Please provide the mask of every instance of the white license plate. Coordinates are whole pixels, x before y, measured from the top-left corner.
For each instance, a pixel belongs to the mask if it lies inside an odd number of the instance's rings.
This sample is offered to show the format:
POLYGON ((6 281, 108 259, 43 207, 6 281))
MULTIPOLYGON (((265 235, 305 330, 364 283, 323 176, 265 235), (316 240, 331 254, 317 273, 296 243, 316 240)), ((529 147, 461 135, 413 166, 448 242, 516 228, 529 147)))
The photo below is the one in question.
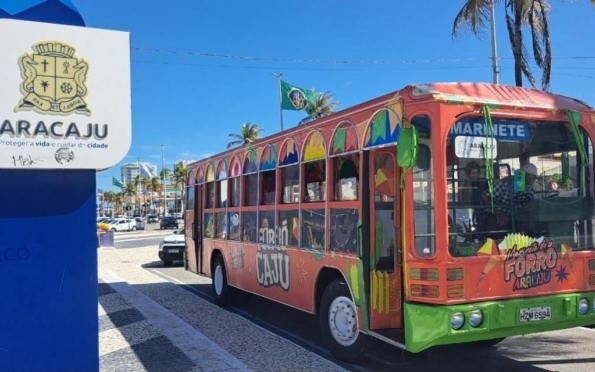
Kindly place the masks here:
POLYGON ((169 249, 168 252, 171 253, 178 253, 181 251, 178 249, 169 249))
POLYGON ((520 322, 540 321, 549 320, 551 319, 551 307, 537 307, 535 308, 524 308, 520 309, 519 318, 520 322))

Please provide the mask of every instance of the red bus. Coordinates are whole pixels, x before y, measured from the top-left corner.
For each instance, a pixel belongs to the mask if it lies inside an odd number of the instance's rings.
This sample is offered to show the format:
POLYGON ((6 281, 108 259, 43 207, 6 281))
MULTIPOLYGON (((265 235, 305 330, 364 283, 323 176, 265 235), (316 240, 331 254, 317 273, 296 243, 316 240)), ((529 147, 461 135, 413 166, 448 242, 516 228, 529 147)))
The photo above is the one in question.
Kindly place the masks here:
POLYGON ((414 353, 436 345, 469 342, 490 346, 510 336, 595 324, 595 278, 593 140, 595 136, 595 110, 584 102, 560 95, 518 87, 473 83, 437 83, 410 86, 330 115, 213 156, 190 165, 185 216, 187 269, 212 278, 214 296, 219 306, 240 305, 255 294, 319 316, 324 344, 337 358, 350 362, 362 362, 374 337, 414 353))

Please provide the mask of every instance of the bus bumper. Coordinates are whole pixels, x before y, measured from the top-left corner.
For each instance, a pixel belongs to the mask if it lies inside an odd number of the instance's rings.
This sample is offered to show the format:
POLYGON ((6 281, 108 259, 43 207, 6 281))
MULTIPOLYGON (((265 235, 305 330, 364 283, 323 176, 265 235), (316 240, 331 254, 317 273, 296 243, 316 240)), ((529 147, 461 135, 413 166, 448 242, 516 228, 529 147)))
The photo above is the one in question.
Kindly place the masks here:
MULTIPOLYGON (((404 302, 405 333, 406 349, 411 352, 420 352, 433 346, 469 342, 571 328, 586 325, 595 324, 595 292, 588 292, 506 300, 501 300, 477 303, 445 306, 404 302), (464 317, 464 323, 460 328, 455 330, 451 325, 452 315, 461 312, 464 317), (479 309, 482 314, 482 322, 474 328, 470 323, 471 313, 479 309), (581 299, 586 299, 588 304, 585 314, 579 314, 579 303, 581 299), (543 318, 549 309, 549 319, 529 320, 531 313, 535 313, 536 318, 543 318), (521 321, 521 311, 525 316, 525 320, 521 321)), ((477 323, 477 311, 474 318, 477 323)), ((584 300, 582 308, 584 311, 584 300)))

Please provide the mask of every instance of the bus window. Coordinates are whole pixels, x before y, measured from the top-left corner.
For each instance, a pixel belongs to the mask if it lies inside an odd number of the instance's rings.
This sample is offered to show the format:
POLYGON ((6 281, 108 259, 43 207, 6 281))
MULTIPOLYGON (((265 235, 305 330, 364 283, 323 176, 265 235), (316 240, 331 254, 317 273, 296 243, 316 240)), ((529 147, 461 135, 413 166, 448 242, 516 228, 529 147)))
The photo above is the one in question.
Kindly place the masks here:
POLYGON ((244 176, 245 182, 245 191, 243 200, 245 206, 257 206, 257 198, 258 174, 254 173, 244 176))
POLYGON ((334 177, 333 181, 334 185, 334 200, 339 201, 347 201, 358 200, 359 162, 359 154, 350 154, 352 155, 340 156, 333 158, 334 177))
POLYGON ((215 186, 214 182, 210 182, 206 184, 206 194, 207 198, 206 203, 206 208, 214 208, 215 204, 215 186))
POLYGON ((240 205, 240 177, 229 178, 230 192, 231 199, 230 202, 230 207, 239 207, 240 205))
POLYGON ((318 202, 326 200, 326 168, 324 160, 321 160, 308 163, 304 165, 305 169, 305 180, 306 184, 304 201, 309 202, 318 202))
POLYGON ((262 189, 261 202, 262 205, 270 205, 275 203, 276 197, 275 199, 276 179, 276 170, 261 172, 262 184, 261 191, 262 189))
POLYGON ((225 180, 219 181, 217 182, 218 186, 219 195, 218 206, 220 208, 224 208, 227 206, 228 190, 228 181, 226 178, 225 180))
POLYGON ((578 141, 567 122, 531 121, 516 119, 492 118, 495 129, 495 141, 492 153, 485 159, 485 153, 476 149, 487 142, 485 134, 474 131, 468 131, 464 128, 484 128, 484 117, 463 117, 454 124, 447 139, 447 150, 448 167, 459 167, 459 173, 449 180, 448 212, 453 222, 450 233, 450 254, 457 257, 475 256, 487 239, 497 240, 499 249, 509 249, 505 237, 514 233, 528 241, 548 238, 555 242, 555 248, 560 251, 562 243, 574 250, 583 250, 593 246, 593 211, 592 142, 586 133, 580 128, 578 141), (463 168, 474 163, 485 164, 481 178, 474 182, 473 191, 478 194, 464 200, 456 191, 469 182, 463 182, 463 168), (492 195, 487 190, 487 182, 490 178, 493 185, 492 195), (579 153, 582 146, 586 150, 585 158, 579 153), (583 159, 589 162, 583 167, 583 159))
POLYGON ((291 203, 299 203, 299 165, 293 165, 280 168, 281 170, 282 199, 282 203, 286 204, 291 203))
MULTIPOLYGON (((426 257, 432 257, 435 253, 436 247, 434 205, 434 196, 432 172, 433 167, 431 161, 428 168, 426 163, 421 169, 418 165, 413 170, 413 177, 415 228, 415 239, 416 251, 419 256, 426 257)), ((420 115, 412 118, 411 122, 416 128, 419 135, 419 146, 427 155, 428 160, 431 155, 431 119, 426 115, 420 115)))

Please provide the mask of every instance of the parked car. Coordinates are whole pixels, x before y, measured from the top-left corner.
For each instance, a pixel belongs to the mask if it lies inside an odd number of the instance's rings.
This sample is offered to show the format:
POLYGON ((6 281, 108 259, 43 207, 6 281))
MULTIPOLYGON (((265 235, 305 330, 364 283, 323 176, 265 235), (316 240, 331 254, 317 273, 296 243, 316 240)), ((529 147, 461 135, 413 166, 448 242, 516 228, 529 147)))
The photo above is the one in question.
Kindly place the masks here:
POLYGON ((185 247, 185 241, 184 228, 181 228, 174 233, 163 238, 159 244, 159 251, 158 255, 160 260, 162 260, 165 266, 171 266, 173 263, 173 261, 179 261, 183 260, 185 247))
POLYGON ((179 224, 177 218, 171 216, 167 216, 163 218, 162 218, 160 222, 160 228, 163 229, 169 228, 174 227, 172 228, 178 229, 179 228, 179 224))
POLYGON ((145 230, 146 223, 145 222, 144 218, 140 217, 135 217, 137 218, 134 218, 136 225, 136 229, 139 230, 145 230))
POLYGON ((159 222, 159 219, 157 215, 147 215, 147 223, 155 223, 159 222))
POLYGON ((110 225, 109 229, 115 231, 133 231, 137 230, 136 221, 132 219, 128 219, 122 218, 124 219, 118 219, 111 221, 110 220, 110 225))

